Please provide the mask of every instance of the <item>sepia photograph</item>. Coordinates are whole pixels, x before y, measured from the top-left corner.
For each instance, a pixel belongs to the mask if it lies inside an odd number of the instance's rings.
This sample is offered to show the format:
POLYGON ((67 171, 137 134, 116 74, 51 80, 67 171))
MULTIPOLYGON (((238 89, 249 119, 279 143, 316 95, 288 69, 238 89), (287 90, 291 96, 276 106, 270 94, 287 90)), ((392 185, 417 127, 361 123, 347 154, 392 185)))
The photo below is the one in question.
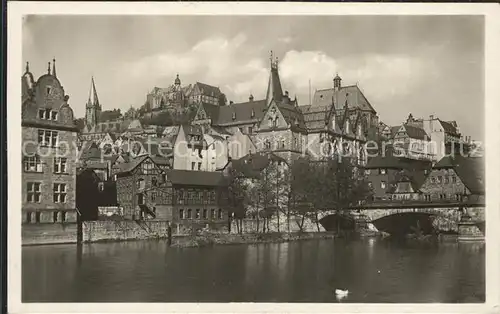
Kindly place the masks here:
POLYGON ((484 304, 486 300, 486 226, 487 211, 486 175, 486 121, 485 70, 486 16, 477 14, 389 14, 320 14, 302 14, 176 15, 163 10, 156 14, 20 14, 20 51, 15 63, 18 105, 17 146, 21 148, 19 173, 8 172, 17 179, 18 205, 8 211, 15 212, 19 238, 20 299, 22 303, 263 303, 484 304))

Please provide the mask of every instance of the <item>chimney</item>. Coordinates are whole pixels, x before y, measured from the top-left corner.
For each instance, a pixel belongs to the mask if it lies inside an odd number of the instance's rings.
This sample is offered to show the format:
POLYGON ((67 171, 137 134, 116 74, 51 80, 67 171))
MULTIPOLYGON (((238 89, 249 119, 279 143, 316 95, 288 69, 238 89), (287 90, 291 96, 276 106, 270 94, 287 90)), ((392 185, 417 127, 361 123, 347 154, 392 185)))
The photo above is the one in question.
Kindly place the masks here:
POLYGON ((228 103, 231 105, 234 103, 232 100, 228 103))
POLYGON ((249 100, 251 102, 255 101, 254 100, 254 96, 251 94, 250 93, 249 100))
POLYGON ((430 115, 429 118, 429 124, 430 132, 434 132, 433 124, 434 116, 435 115, 430 115))

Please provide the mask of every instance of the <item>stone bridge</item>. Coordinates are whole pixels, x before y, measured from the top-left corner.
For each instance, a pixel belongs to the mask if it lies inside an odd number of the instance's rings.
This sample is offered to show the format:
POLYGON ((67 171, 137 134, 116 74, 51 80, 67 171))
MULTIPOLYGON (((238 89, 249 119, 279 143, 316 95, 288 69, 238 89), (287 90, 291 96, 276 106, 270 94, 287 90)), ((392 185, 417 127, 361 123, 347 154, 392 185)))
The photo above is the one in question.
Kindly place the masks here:
MULTIPOLYGON (((325 229, 332 227, 332 221, 337 224, 339 219, 345 222, 344 226, 352 226, 358 222, 367 222, 381 231, 392 232, 396 232, 396 229, 404 229, 408 230, 419 225, 428 230, 434 229, 444 232, 457 232, 462 216, 462 206, 450 206, 446 207, 438 206, 429 206, 430 204, 419 206, 392 206, 387 206, 383 208, 379 206, 371 208, 367 206, 354 209, 347 211, 343 211, 337 215, 337 211, 333 210, 325 211, 318 214, 319 219, 325 229)), ((484 231, 484 227, 485 215, 484 206, 471 206, 466 209, 471 221, 482 225, 481 229, 484 231)))

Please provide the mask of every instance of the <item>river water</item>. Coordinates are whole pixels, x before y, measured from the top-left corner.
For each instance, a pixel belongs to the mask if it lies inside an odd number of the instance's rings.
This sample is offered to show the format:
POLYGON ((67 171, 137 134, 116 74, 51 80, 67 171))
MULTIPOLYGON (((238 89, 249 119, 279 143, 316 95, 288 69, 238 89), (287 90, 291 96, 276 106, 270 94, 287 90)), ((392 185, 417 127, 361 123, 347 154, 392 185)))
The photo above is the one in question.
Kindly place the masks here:
POLYGON ((198 248, 168 248, 165 241, 145 241, 83 245, 80 250, 74 245, 35 246, 22 248, 22 302, 339 302, 386 303, 403 302, 407 303, 430 302, 485 302, 485 245, 480 243, 443 243, 432 245, 412 245, 373 239, 353 240, 336 239, 332 240, 312 240, 296 242, 252 245, 232 245, 198 248), (346 298, 339 300, 334 293, 335 288, 343 288, 351 291, 346 298))

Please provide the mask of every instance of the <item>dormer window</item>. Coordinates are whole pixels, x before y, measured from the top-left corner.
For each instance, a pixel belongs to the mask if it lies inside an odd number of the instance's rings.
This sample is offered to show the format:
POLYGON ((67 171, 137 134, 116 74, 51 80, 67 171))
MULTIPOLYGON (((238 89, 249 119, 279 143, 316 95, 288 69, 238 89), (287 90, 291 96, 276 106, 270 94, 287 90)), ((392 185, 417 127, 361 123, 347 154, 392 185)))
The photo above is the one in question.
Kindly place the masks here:
POLYGON ((236 113, 233 111, 232 115, 232 119, 235 120, 236 118, 236 113))
POLYGON ((51 93, 52 89, 52 87, 51 86, 47 86, 46 89, 46 94, 49 95, 51 93))
POLYGON ((349 129, 350 125, 349 127, 349 121, 347 121, 346 124, 346 133, 349 133, 349 129))
POLYGON ((252 107, 251 114, 251 118, 254 118, 255 114, 255 112, 253 108, 252 107))
POLYGON ((39 119, 56 121, 58 116, 58 115, 57 111, 53 111, 52 109, 39 109, 39 119))

